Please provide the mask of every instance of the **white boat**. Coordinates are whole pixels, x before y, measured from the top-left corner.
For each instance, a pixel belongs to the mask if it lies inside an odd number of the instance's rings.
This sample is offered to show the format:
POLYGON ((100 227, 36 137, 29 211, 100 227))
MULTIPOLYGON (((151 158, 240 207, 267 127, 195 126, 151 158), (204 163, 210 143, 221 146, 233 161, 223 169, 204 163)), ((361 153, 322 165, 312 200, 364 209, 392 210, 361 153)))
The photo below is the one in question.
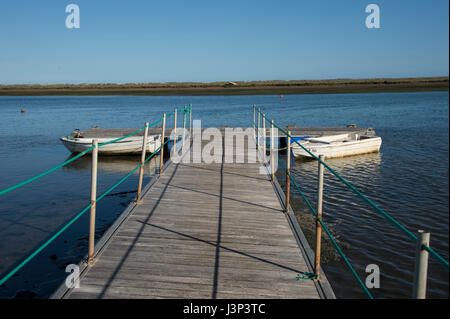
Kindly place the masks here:
MULTIPOLYGON (((98 152, 99 154, 108 155, 115 155, 138 154, 142 153, 143 136, 131 136, 116 142, 104 145, 99 147, 98 152)), ((80 153, 91 147, 94 137, 84 137, 79 134, 79 132, 74 131, 71 136, 65 136, 60 138, 65 147, 72 153, 80 153)), ((161 145, 161 135, 149 135, 147 139, 147 152, 152 153, 156 151, 161 145)), ((99 145, 119 138, 121 136, 117 136, 113 137, 95 137, 98 141, 99 145)))
MULTIPOLYGON (((332 135, 318 137, 306 138, 300 138, 298 141, 303 147, 316 156, 322 155, 326 158, 333 158, 349 156, 375 152, 379 152, 382 141, 381 137, 379 137, 368 135, 361 135, 354 133, 348 133, 344 134, 332 135)), ((291 145, 292 152, 295 157, 313 157, 309 153, 297 144, 294 141, 291 145)))

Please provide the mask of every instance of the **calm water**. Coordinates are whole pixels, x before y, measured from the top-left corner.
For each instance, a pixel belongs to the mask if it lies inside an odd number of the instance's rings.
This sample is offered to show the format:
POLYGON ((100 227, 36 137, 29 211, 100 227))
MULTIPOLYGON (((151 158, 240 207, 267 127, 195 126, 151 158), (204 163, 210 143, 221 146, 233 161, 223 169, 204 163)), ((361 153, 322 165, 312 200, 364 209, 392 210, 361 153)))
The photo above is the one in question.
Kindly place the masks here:
MULTIPOLYGON (((371 154, 328 161, 331 166, 376 203, 411 230, 424 229, 431 232, 431 245, 448 260, 449 206, 448 165, 449 145, 448 92, 431 93, 359 94, 321 95, 288 95, 281 99, 277 96, 133 97, 110 96, 92 97, 0 97, 0 189, 3 189, 65 161, 70 155, 57 138, 68 134, 75 128, 85 129, 95 125, 102 127, 141 127, 145 120, 152 121, 166 111, 193 103, 193 119, 202 119, 202 126, 251 126, 251 104, 261 105, 271 119, 282 125, 313 126, 338 126, 354 123, 361 127, 371 126, 384 139, 380 154, 371 154), (18 111, 23 107, 27 110, 23 115, 18 111)), ((0 201, 0 276, 37 247, 89 203, 90 165, 89 158, 83 158, 70 165, 24 187, 3 196, 0 201)), ((381 272, 381 288, 372 290, 376 298, 410 298, 413 267, 414 244, 361 201, 329 174, 326 173, 324 218, 359 274, 364 278, 366 264, 378 264, 381 272)), ((0 289, 0 297, 46 297, 63 281, 65 265, 77 261, 86 253, 88 218, 87 213, 0 289)), ((134 196, 138 175, 134 175, 114 191, 115 196, 109 196, 99 203, 97 230, 99 234, 110 225, 134 196)), ((361 290, 342 261, 335 259, 323 266, 338 297, 363 297, 361 290)), ((99 166, 99 195, 138 164, 138 158, 101 159, 99 166)), ((309 161, 295 161, 293 172, 311 200, 315 204, 316 163, 309 161)), ((432 260, 429 269, 429 297, 448 298, 448 272, 432 260)), ((154 173, 155 163, 151 161, 145 168, 147 182, 154 173)))

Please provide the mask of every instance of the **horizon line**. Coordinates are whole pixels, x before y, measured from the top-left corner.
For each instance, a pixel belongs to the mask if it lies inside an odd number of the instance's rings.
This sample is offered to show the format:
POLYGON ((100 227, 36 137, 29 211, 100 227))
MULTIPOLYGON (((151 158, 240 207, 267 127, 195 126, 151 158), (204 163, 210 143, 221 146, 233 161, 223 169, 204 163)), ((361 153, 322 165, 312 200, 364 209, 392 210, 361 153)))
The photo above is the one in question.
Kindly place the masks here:
POLYGON ((30 83, 0 83, 0 86, 20 86, 43 85, 74 85, 72 86, 81 85, 131 85, 154 84, 198 84, 241 83, 276 82, 312 82, 335 81, 344 81, 381 80, 410 80, 433 79, 445 79, 449 80, 449 75, 439 75, 435 76, 402 77, 367 77, 357 78, 359 77, 351 78, 348 77, 344 78, 339 78, 307 79, 292 79, 284 80, 280 79, 262 80, 228 80, 206 81, 168 81, 158 82, 154 81, 148 82, 78 82, 74 83, 62 82, 52 82, 30 83))

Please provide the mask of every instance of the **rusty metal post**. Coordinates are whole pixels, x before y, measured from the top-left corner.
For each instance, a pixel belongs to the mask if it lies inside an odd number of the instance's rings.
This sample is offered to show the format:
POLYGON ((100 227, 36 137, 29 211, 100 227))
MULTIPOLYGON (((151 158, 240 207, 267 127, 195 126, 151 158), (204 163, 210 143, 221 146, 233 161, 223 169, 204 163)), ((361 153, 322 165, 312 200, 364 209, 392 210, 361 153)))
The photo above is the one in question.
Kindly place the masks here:
POLYGON ((290 135, 290 131, 288 131, 287 134, 287 145, 286 164, 286 196, 285 201, 286 213, 289 213, 290 195, 290 164, 291 158, 290 160, 291 145, 290 147, 291 140, 290 135))
POLYGON ((163 169, 164 152, 165 128, 166 119, 166 115, 164 112, 163 117, 163 122, 161 140, 160 157, 160 168, 159 175, 162 175, 163 169))
POLYGON ((95 230, 96 209, 97 179, 97 175, 98 153, 98 141, 99 140, 95 139, 91 142, 94 147, 92 151, 92 155, 91 178, 91 193, 90 200, 91 204, 90 211, 90 220, 89 233, 88 254, 88 263, 90 266, 93 262, 94 258, 95 230))
POLYGON ((425 299, 426 297, 427 276, 428 268, 428 252, 424 249, 424 245, 429 246, 430 237, 430 233, 426 233, 422 230, 419 229, 416 244, 416 252, 415 265, 414 278, 413 295, 413 299, 425 299))
POLYGON ((322 218, 323 194, 323 183, 324 167, 322 163, 324 156, 319 154, 318 167, 318 186, 317 201, 316 232, 316 236, 315 259, 315 274, 318 278, 320 274, 320 269, 321 247, 321 239, 322 227, 320 221, 322 218))
POLYGON ((271 138, 270 145, 271 163, 271 171, 272 181, 275 181, 275 172, 274 153, 274 124, 272 119, 271 122, 271 138))
POLYGON ((143 178, 145 159, 147 147, 148 134, 149 124, 147 121, 145 124, 142 149, 141 155, 141 159, 140 164, 141 164, 139 174, 138 190, 137 191, 136 203, 139 204, 141 203, 141 195, 143 178))

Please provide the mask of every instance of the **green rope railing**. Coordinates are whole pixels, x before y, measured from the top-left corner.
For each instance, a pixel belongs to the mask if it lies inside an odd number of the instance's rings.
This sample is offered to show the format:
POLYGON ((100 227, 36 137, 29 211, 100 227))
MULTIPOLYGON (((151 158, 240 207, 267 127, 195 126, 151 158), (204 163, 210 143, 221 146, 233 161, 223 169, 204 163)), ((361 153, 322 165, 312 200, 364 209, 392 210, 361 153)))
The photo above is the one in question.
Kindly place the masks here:
POLYGON ((94 146, 91 146, 91 147, 72 158, 42 173, 24 181, 17 184, 1 191, 0 190, 0 195, 2 195, 21 187, 50 173, 66 165, 83 156, 94 148, 94 146))
POLYGON ((110 144, 115 143, 122 140, 132 136, 140 132, 145 129, 145 126, 129 134, 113 140, 101 143, 98 144, 98 147, 101 147, 110 144))
POLYGON ((71 225, 85 213, 92 205, 93 204, 90 204, 87 206, 79 213, 73 218, 56 233, 49 239, 37 249, 18 265, 0 280, 0 286, 1 286, 8 280, 18 271, 29 262, 40 252, 52 242, 71 225))
MULTIPOLYGON (((101 143, 98 145, 99 147, 113 143, 117 142, 124 139, 132 136, 140 132, 145 129, 145 126, 125 136, 112 140, 107 142, 101 143)), ((155 126, 163 120, 163 115, 161 118, 156 121, 148 125, 149 128, 155 126)), ((166 119, 173 115, 175 113, 173 112, 167 115, 166 114, 166 119)))
MULTIPOLYGON (((81 211, 52 236, 9 272, 0 281, 0 287, 16 273, 33 259, 37 255, 52 242, 71 225, 83 215, 92 205, 92 202, 81 211)), ((167 141, 163 143, 141 163, 134 169, 122 178, 116 183, 96 199, 96 203, 102 199, 121 184, 144 164, 158 153, 171 139, 167 139, 167 141)), ((69 160, 51 169, 28 180, 13 186, 3 191, 5 193, 29 183, 75 160, 81 157, 94 148, 93 146, 69 160)), ((120 138, 97 145, 101 146, 113 143, 134 135, 145 129, 145 125, 144 127, 132 133, 120 138)), ((157 121, 148 126, 153 126, 162 121, 162 117, 157 121)), ((171 112, 166 118, 170 117, 175 112, 171 112)))
MULTIPOLYGON (((46 171, 42 173, 24 181, 5 189, 0 191, 0 195, 8 193, 11 191, 26 185, 27 184, 47 175, 52 172, 58 169, 63 167, 88 153, 95 147, 92 146, 84 151, 78 154, 72 158, 46 171)), ((100 147, 117 142, 137 134, 138 133, 145 129, 145 126, 127 135, 118 138, 113 140, 98 144, 98 147, 100 147)), ((160 118, 160 119, 149 125, 149 127, 153 127, 162 121, 163 117, 160 118)), ((167 118, 173 115, 175 113, 173 112, 166 116, 167 118)))
POLYGON ((429 253, 436 259, 444 266, 448 268, 449 268, 449 262, 447 261, 441 256, 433 250, 430 246, 424 245, 423 244, 423 249, 425 250, 429 253))
MULTIPOLYGON (((118 182, 111 187, 95 200, 98 202, 99 201, 112 191, 118 186, 122 183, 130 176, 139 169, 142 165, 143 164, 139 164, 139 165, 126 175, 118 182)), ((144 164, 145 163, 161 150, 161 148, 167 144, 167 143, 171 140, 167 139, 168 140, 159 147, 149 156, 144 160, 144 164)))
MULTIPOLYGON (((283 129, 274 123, 273 122, 274 127, 275 127, 281 131, 287 136, 291 137, 291 140, 301 147, 304 150, 323 165, 336 177, 368 204, 379 213, 392 224, 397 228, 403 232, 409 238, 414 241, 418 240, 414 234, 379 207, 368 198, 364 195, 346 180, 339 174, 328 165, 307 149, 302 145, 283 129)), ((449 263, 437 253, 430 247, 424 244, 424 249, 428 251, 441 264, 447 268, 449 268, 449 263)), ((270 123, 271 121, 266 118, 264 119, 270 123)), ((263 112, 257 111, 261 114, 263 112)))
MULTIPOLYGON (((317 219, 326 233, 335 248, 344 261, 346 265, 350 270, 352 274, 359 284, 363 289, 366 295, 371 299, 373 299, 372 295, 360 278, 351 264, 339 246, 334 238, 331 234, 321 218, 317 218, 317 213, 305 195, 295 181, 295 180, 289 173, 288 175, 294 186, 301 196, 307 205, 309 209, 317 219)), ((286 168, 278 158, 279 163, 283 168, 286 173, 288 172, 286 168)))
MULTIPOLYGON (((94 147, 95 146, 91 146, 91 147, 84 151, 78 154, 72 158, 46 171, 42 173, 24 181, 10 187, 1 191, 0 190, 0 195, 2 195, 21 187, 38 179, 45 176, 58 169, 63 167, 90 152, 94 147)), ((119 141, 136 134, 146 128, 144 127, 132 133, 127 135, 98 145, 99 147, 119 141)))

